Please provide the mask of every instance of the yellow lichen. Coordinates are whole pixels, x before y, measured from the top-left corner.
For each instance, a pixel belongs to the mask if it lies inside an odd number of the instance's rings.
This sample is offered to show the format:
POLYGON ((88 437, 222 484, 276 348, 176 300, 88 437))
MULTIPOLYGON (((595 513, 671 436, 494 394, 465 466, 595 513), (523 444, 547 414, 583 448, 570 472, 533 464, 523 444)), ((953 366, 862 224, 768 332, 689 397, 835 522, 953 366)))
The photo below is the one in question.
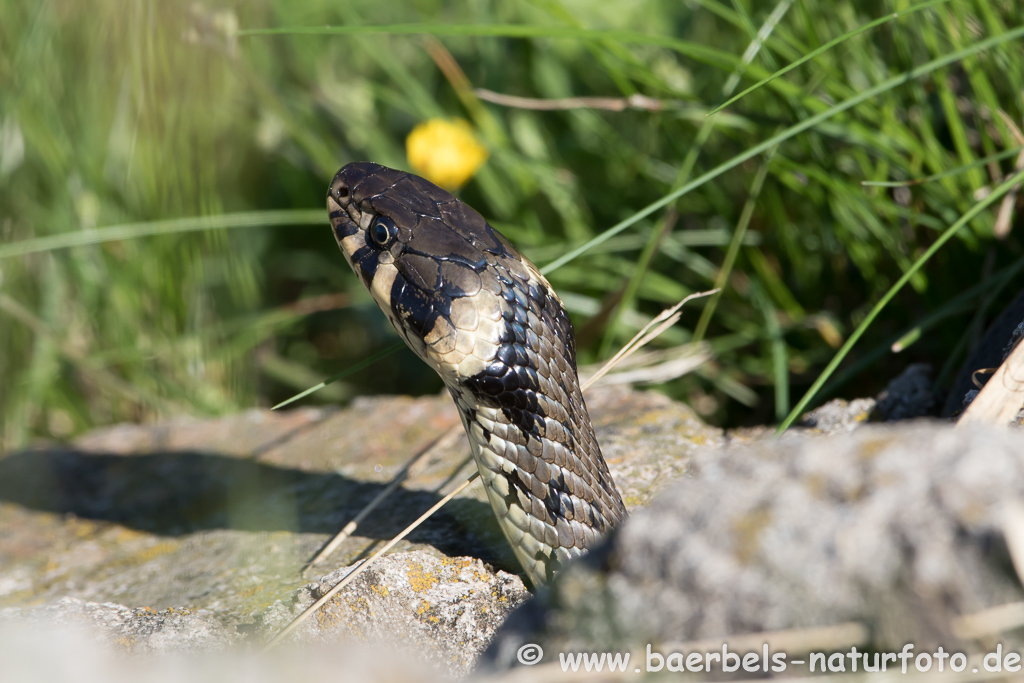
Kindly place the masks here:
POLYGON ((335 610, 321 609, 315 613, 314 618, 316 620, 321 631, 326 631, 332 629, 340 622, 340 618, 335 610))
POLYGON ((347 604, 351 610, 357 612, 362 611, 368 613, 371 611, 371 606, 369 600, 364 596, 358 596, 351 599, 347 600, 347 604))
POLYGON ((440 582, 440 577, 435 573, 425 571, 421 564, 413 563, 409 563, 406 568, 406 572, 409 582, 410 588, 416 592, 425 592, 435 586, 440 582))
POLYGON ((178 543, 174 542, 160 542, 155 545, 145 549, 136 554, 136 559, 141 562, 145 562, 170 553, 175 552, 178 548, 178 543))
POLYGON ((74 519, 70 525, 73 532, 77 538, 82 539, 95 535, 99 529, 99 525, 88 520, 74 519))
POLYGON ((427 623, 435 624, 440 622, 440 618, 433 614, 434 608, 426 600, 421 600, 417 606, 416 611, 417 616, 422 619, 424 616, 427 623))
POLYGON ((238 592, 238 596, 243 599, 249 598, 260 592, 264 590, 264 585, 257 585, 248 588, 240 589, 238 592))
POLYGON ((448 189, 457 189, 467 182, 479 169, 488 158, 488 151, 478 140, 469 124, 461 119, 431 119, 417 125, 406 138, 407 155, 412 169, 432 182, 448 189))

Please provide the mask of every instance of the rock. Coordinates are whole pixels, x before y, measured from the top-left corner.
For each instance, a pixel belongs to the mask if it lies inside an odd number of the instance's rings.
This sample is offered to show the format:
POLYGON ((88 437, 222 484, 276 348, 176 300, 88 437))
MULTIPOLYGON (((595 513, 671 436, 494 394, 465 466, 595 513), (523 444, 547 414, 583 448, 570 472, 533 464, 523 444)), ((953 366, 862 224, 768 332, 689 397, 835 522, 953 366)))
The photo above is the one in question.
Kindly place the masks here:
MULTIPOLYGON (((644 644, 716 639, 736 635, 855 622, 864 625, 869 647, 891 652, 911 641, 920 651, 941 644, 948 648, 964 644, 951 625, 956 617, 1024 598, 1002 535, 1005 506, 1024 497, 1024 434, 994 429, 957 429, 941 423, 917 423, 910 425, 865 427, 848 434, 810 438, 791 436, 729 449, 696 453, 690 462, 692 478, 682 479, 615 530, 606 543, 563 570, 547 594, 537 596, 511 615, 486 655, 491 666, 510 666, 519 647, 534 642, 548 652, 627 650, 644 644)), ((1018 639, 1000 636, 1006 650, 1018 639)))
POLYGON ((286 681, 330 681, 340 683, 390 682, 429 683, 447 680, 406 653, 361 645, 333 644, 302 648, 278 648, 268 652, 248 648, 210 649, 188 651, 133 648, 128 657, 122 644, 97 637, 98 631, 77 618, 78 611, 110 616, 128 608, 82 603, 70 610, 77 616, 65 620, 54 614, 56 605, 45 608, 53 618, 34 621, 0 622, 0 669, 4 683, 166 683, 170 681, 216 681, 220 683, 280 683, 286 681))
MULTIPOLYGON (((479 560, 471 558, 438 558, 421 551, 386 555, 324 606, 312 619, 306 620, 290 639, 293 645, 328 647, 347 642, 369 643, 395 652, 402 651, 414 661, 431 663, 436 671, 449 676, 465 676, 509 612, 530 596, 519 576, 494 571, 479 560)), ((41 633, 57 630, 70 630, 113 650, 135 654, 162 653, 197 653, 223 650, 241 637, 206 614, 180 607, 157 611, 149 607, 133 608, 108 602, 102 604, 66 597, 39 608, 8 608, 0 611, 0 629, 6 625, 39 629, 41 633)), ((353 569, 341 568, 298 590, 288 601, 278 601, 257 616, 257 633, 268 641, 353 569)))
POLYGON ((631 510, 649 503, 655 495, 677 480, 687 475, 689 459, 697 452, 723 447, 727 440, 722 430, 704 424, 692 409, 655 392, 636 392, 619 388, 602 390, 586 395, 593 424, 606 461, 627 506, 631 510))
MULTIPOLYGON (((877 402, 852 402, 836 413, 817 412, 817 428, 776 440, 752 433, 741 440, 702 424, 689 409, 658 394, 612 389, 587 396, 604 454, 633 515, 602 547, 564 569, 551 588, 528 600, 518 569, 479 486, 470 487, 298 630, 288 645, 319 653, 374 645, 433 666, 413 666, 415 680, 468 672, 509 610, 514 610, 490 648, 489 663, 509 663, 522 643, 541 643, 548 652, 627 648, 647 642, 675 642, 852 622, 862 624, 867 647, 890 650, 905 643, 957 645, 964 634, 950 625, 961 615, 1024 598, 1003 538, 1003 507, 1024 496, 1024 437, 1005 431, 956 430, 942 423, 858 427, 877 402)), ((231 652, 264 642, 349 571, 348 567, 397 533, 473 469, 464 440, 416 469, 373 518, 361 525, 311 583, 300 573, 305 562, 398 472, 407 459, 459 422, 448 397, 362 399, 346 410, 253 411, 216 420, 177 419, 154 425, 112 427, 87 435, 72 445, 32 449, 0 457, 0 623, 80 627, 112 651, 144 656, 173 652, 231 652)), ((915 370, 887 396, 924 396, 921 371, 915 370)), ((896 415, 915 403, 892 399, 896 415)))
POLYGON ((898 376, 889 383, 886 388, 874 398, 862 398, 849 401, 842 399, 834 399, 805 414, 798 426, 822 434, 849 432, 871 422, 892 422, 934 415, 937 399, 931 378, 932 368, 929 364, 917 363, 909 366, 898 376))
MULTIPOLYGON (((116 641, 137 615, 140 629, 156 628, 149 614, 162 614, 161 647, 192 649, 196 643, 172 624, 174 613, 196 618, 196 634, 217 624, 216 638, 235 644, 257 644, 314 591, 300 573, 306 561, 394 477, 408 459, 460 422, 450 397, 446 396, 363 398, 345 410, 302 409, 277 413, 257 410, 217 419, 179 418, 151 425, 119 425, 89 433, 71 445, 36 448, 0 456, 0 608, 54 607, 67 597, 104 607, 88 608, 119 615, 105 634, 116 641)), ((391 626, 370 627, 376 619, 406 631, 408 647, 435 648, 433 661, 445 660, 444 671, 465 671, 504 611, 522 597, 513 574, 520 571, 479 485, 473 485, 396 547, 396 564, 414 557, 426 576, 439 577, 433 592, 417 592, 398 568, 386 563, 364 580, 369 612, 337 613, 337 624, 355 618, 364 633, 384 634, 391 626), (460 655, 439 629, 431 632, 429 618, 462 631, 460 655), (387 585, 396 576, 386 601, 369 587, 387 585)), ((629 507, 643 505, 674 480, 686 476, 688 459, 695 453, 725 443, 721 431, 702 424, 689 408, 660 395, 618 388, 586 394, 597 433, 629 507)), ((315 575, 327 575, 365 556, 397 533, 474 470, 465 438, 416 470, 315 575)), ((301 632, 318 644, 355 635, 351 630, 319 626, 301 632)), ((156 648, 143 633, 138 648, 156 648)))
POLYGON ((190 610, 177 608, 156 611, 148 607, 130 608, 110 602, 101 604, 66 597, 44 607, 23 609, 11 608, 0 610, 0 624, 14 624, 42 627, 47 630, 58 629, 74 630, 87 635, 101 643, 136 654, 187 650, 193 652, 224 649, 231 641, 231 634, 221 625, 208 616, 190 610))
POLYGON ((877 400, 873 398, 862 398, 849 401, 842 399, 834 399, 805 414, 799 424, 800 427, 824 434, 843 433, 852 431, 868 422, 877 404, 877 400))
MULTIPOLYGON (((416 551, 385 556, 355 579, 351 585, 332 599, 311 619, 306 620, 291 639, 307 643, 333 643, 351 640, 374 643, 415 654, 417 658, 431 663, 439 670, 455 676, 467 674, 509 612, 530 597, 521 579, 505 572, 494 572, 480 561, 469 558, 439 558, 416 551)), ((342 568, 300 589, 289 605, 279 601, 260 617, 260 630, 269 636, 276 634, 350 572, 352 568, 342 568)))
POLYGON ((910 365, 898 376, 889 383, 884 391, 879 394, 875 408, 875 418, 881 421, 891 422, 933 415, 937 402, 932 380, 932 367, 924 363, 916 363, 910 365))

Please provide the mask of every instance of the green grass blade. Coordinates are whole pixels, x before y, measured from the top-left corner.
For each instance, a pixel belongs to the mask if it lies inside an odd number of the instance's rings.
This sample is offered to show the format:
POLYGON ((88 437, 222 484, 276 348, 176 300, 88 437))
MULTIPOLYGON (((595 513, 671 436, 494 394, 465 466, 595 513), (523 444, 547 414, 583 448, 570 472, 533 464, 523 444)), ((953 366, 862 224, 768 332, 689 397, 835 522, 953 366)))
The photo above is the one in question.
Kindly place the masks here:
POLYGON ((778 434, 784 432, 801 414, 877 316, 902 288, 928 261, 936 252, 958 232, 985 209, 1013 189, 1024 180, 1024 171, 1015 174, 993 191, 988 197, 977 203, 942 234, 914 264, 910 267, 873 308, 836 354, 803 397, 777 429, 778 434))
MULTIPOLYGON (((968 289, 958 296, 946 302, 910 327, 891 337, 868 352, 856 362, 836 373, 823 389, 819 392, 819 397, 826 398, 833 395, 848 381, 887 354, 897 352, 892 346, 900 341, 913 336, 923 337, 924 333, 950 317, 969 311, 979 311, 983 309, 976 300, 992 296, 1001 292, 1024 267, 1024 257, 968 289)), ((941 371, 935 379, 936 386, 943 385, 943 374, 941 371)), ((959 355, 955 350, 946 357, 951 361, 959 355)))
POLYGON ((328 385, 363 369, 405 347, 405 342, 398 342, 374 354, 338 373, 329 377, 318 384, 299 393, 274 406, 271 410, 277 410, 290 404, 323 388, 328 385))
POLYGON ((628 44, 648 45, 667 48, 703 62, 724 68, 731 68, 739 62, 736 56, 724 51, 664 35, 656 35, 624 30, 600 30, 560 26, 547 26, 504 24, 439 24, 423 23, 417 24, 364 25, 288 27, 248 29, 239 30, 236 35, 243 36, 288 35, 366 35, 375 34, 530 38, 547 38, 581 40, 610 40, 628 44))
MULTIPOLYGON (((642 254, 607 327, 599 357, 605 357, 610 349, 622 314, 633 307, 637 292, 656 250, 669 227, 670 218, 666 215, 652 235, 642 254)), ((764 42, 792 4, 789 0, 782 0, 759 30, 755 30, 751 23, 748 27, 753 39, 743 54, 741 65, 733 70, 722 89, 722 95, 727 96, 734 91, 740 80, 743 69, 759 55, 764 42)), ((698 157, 716 125, 718 119, 706 118, 701 121, 696 138, 677 175, 675 186, 683 185, 690 177, 698 157)), ((735 256, 734 249, 742 242, 745 229, 736 232, 731 240, 730 255, 735 256)), ((713 311, 716 302, 721 294, 719 290, 705 306, 701 321, 713 311)), ((726 256, 728 265, 722 269, 727 276, 731 263, 726 256)), ((763 174, 760 181, 755 181, 757 188, 755 194, 759 192, 763 174)), ((693 340, 698 341, 704 336, 702 330, 693 340)), ((720 290, 724 283, 715 286, 720 290)))
POLYGON ((988 38, 968 47, 932 60, 925 64, 893 77, 801 122, 758 144, 709 171, 689 183, 657 200, 578 247, 540 269, 542 273, 547 274, 570 262, 593 247, 613 237, 644 218, 679 198, 748 160, 797 135, 835 116, 900 85, 970 56, 1024 36, 1024 25, 1000 35, 988 38))
POLYGON ((778 71, 759 81, 711 110, 707 115, 711 116, 739 100, 755 90, 782 76, 801 65, 810 61, 821 54, 852 38, 899 18, 930 7, 948 2, 951 0, 929 0, 897 13, 892 13, 879 18, 838 37, 828 42, 778 71))
POLYGON ((0 294, 0 311, 23 324, 35 334, 51 343, 58 353, 85 375, 89 376, 105 388, 118 393, 131 400, 146 404, 163 411, 183 413, 187 411, 183 405, 164 398, 131 383, 101 367, 60 339, 48 325, 25 306, 5 294, 0 294))
POLYGON ((712 295, 705 306, 694 332, 694 341, 698 342, 703 339, 723 291, 727 284, 754 211, 769 170, 775 149, 768 151, 755 177, 729 246, 715 282, 715 286, 719 291, 712 295))
POLYGON ((130 223, 80 231, 63 233, 25 240, 0 246, 0 259, 79 246, 150 236, 218 229, 264 227, 286 225, 325 225, 327 221, 325 209, 286 210, 247 212, 130 223))
POLYGON ((789 388, 788 355, 783 331, 779 321, 778 312, 765 291, 761 287, 757 286, 752 289, 752 300, 764 317, 765 325, 764 331, 770 350, 776 419, 780 420, 784 419, 789 410, 789 388))
POLYGON ((862 181, 861 185, 867 187, 905 187, 919 185, 952 176, 1008 158, 1021 152, 1024 148, 1018 146, 987 156, 967 165, 962 165, 950 170, 921 178, 903 181, 862 181))

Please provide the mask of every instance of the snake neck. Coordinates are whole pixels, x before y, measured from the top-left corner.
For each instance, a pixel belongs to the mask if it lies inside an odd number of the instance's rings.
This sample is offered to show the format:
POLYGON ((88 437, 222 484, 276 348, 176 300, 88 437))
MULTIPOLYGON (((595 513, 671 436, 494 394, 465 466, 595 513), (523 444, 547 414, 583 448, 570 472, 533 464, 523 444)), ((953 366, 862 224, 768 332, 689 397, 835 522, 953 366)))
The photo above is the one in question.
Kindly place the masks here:
POLYGON ((531 581, 537 586, 547 583, 562 564, 592 547, 614 526, 626 516, 625 508, 605 464, 580 395, 578 419, 566 415, 567 425, 544 417, 545 408, 555 405, 555 401, 539 396, 537 413, 527 412, 528 420, 520 418, 521 409, 509 409, 481 400, 464 384, 449 384, 448 388, 459 410, 490 503, 502 530, 531 581), (534 431, 524 430, 521 425, 525 421, 533 423, 534 431))

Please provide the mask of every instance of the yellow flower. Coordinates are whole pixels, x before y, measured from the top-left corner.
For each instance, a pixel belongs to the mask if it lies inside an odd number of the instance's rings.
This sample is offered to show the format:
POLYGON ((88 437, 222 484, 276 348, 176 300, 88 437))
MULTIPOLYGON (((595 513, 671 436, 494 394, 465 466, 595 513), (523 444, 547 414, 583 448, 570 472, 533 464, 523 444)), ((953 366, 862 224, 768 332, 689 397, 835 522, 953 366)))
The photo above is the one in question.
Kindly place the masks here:
POLYGON ((470 179, 479 169, 488 157, 487 149, 479 142, 469 124, 463 119, 431 119, 417 125, 409 134, 406 141, 407 157, 413 170, 432 182, 448 189, 457 189, 470 179))

